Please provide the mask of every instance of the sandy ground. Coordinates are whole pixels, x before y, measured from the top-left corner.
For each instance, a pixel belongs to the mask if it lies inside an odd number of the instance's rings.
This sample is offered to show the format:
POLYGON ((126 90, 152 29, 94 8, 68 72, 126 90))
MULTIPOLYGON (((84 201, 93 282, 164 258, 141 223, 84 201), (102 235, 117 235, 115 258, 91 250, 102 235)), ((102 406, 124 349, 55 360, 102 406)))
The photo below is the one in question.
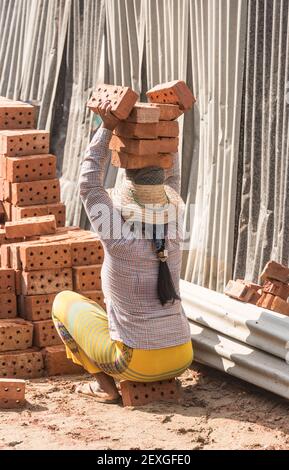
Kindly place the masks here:
POLYGON ((137 449, 257 449, 289 449, 289 424, 288 420, 289 402, 252 386, 206 367, 196 365, 181 377, 184 393, 184 400, 182 404, 176 405, 168 403, 147 405, 141 408, 124 408, 119 405, 111 405, 96 403, 92 397, 80 397, 73 392, 74 386, 81 381, 90 380, 89 376, 42 379, 32 380, 27 383, 27 407, 20 411, 0 411, 0 449, 137 449))

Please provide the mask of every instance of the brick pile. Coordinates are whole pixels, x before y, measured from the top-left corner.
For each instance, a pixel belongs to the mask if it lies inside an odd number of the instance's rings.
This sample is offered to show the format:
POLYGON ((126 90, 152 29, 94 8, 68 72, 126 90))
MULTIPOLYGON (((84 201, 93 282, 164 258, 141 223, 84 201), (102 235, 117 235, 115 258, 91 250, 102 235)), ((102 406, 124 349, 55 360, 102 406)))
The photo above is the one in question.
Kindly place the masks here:
POLYGON ((35 129, 35 108, 29 104, 0 97, 0 219, 4 224, 4 221, 12 221, 27 217, 47 215, 51 214, 55 215, 57 226, 65 226, 65 206, 60 201, 60 188, 59 181, 56 177, 56 156, 49 153, 49 143, 50 135, 47 131, 35 129))
POLYGON ((225 294, 240 301, 252 303, 260 307, 268 309, 285 315, 289 315, 289 304, 288 300, 289 294, 289 268, 281 264, 274 261, 269 261, 266 265, 260 277, 260 284, 254 284, 243 280, 229 281, 225 289, 225 294))
POLYGON ((132 169, 142 168, 150 166, 157 166, 167 169, 173 165, 173 155, 178 149, 179 124, 176 120, 181 114, 191 108, 195 100, 190 90, 184 82, 180 80, 159 85, 146 93, 150 103, 136 102, 136 95, 131 95, 121 87, 115 87, 107 85, 100 85, 87 104, 94 112, 98 112, 97 104, 101 104, 105 100, 109 100, 112 104, 112 112, 122 120, 114 131, 109 145, 112 152, 112 164, 117 167, 132 169))
POLYGON ((96 237, 94 233, 74 227, 64 227, 56 229, 55 233, 48 235, 36 235, 25 240, 12 243, 5 243, 1 245, 0 294, 0 376, 19 378, 38 377, 46 374, 51 375, 80 372, 80 368, 66 359, 64 347, 56 331, 51 317, 52 303, 57 293, 66 290, 76 291, 97 302, 105 308, 101 287, 100 273, 104 255, 101 242, 96 237))

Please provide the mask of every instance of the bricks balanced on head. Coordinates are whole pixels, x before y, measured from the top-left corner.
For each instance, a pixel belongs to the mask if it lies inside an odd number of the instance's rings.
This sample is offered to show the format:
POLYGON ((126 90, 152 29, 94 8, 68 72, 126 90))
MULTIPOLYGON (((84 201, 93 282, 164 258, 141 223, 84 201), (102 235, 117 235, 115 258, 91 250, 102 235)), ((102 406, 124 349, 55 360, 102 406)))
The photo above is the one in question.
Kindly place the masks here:
POLYGON ((137 169, 152 166, 156 166, 167 169, 173 166, 173 154, 178 151, 178 144, 179 126, 176 119, 193 106, 195 100, 191 91, 183 81, 178 80, 156 86, 147 92, 149 103, 137 102, 138 95, 127 87, 121 87, 109 85, 99 85, 88 103, 88 107, 97 113, 99 105, 107 99, 112 103, 112 111, 121 121, 114 131, 110 144, 112 152, 112 164, 117 167, 129 169, 137 169))

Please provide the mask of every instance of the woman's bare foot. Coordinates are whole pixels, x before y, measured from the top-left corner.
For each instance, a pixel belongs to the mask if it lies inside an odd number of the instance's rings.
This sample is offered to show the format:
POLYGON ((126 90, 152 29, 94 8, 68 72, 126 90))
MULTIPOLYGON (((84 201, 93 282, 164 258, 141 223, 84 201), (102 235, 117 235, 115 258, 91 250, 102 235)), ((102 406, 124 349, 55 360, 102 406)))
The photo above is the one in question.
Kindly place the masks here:
POLYGON ((94 375, 95 379, 95 382, 90 382, 77 386, 75 390, 77 393, 92 396, 97 399, 97 401, 108 403, 115 403, 119 402, 120 398, 121 398, 116 386, 114 379, 104 373, 98 373, 94 375))

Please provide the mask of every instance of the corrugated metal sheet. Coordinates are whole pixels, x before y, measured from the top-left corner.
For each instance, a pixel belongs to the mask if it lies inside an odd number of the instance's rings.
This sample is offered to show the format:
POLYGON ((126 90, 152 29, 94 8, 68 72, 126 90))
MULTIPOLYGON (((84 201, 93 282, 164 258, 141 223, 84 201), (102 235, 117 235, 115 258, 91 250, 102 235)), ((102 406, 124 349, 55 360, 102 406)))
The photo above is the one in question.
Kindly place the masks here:
POLYGON ((198 324, 194 322, 190 322, 191 334, 194 350, 194 357, 197 362, 210 366, 263 388, 288 399, 289 397, 289 366, 285 361, 226 336, 207 327, 198 324))
POLYGON ((185 281, 181 281, 180 288, 182 303, 186 314, 189 320, 212 329, 227 336, 262 350, 267 353, 277 356, 284 360, 289 361, 289 317, 261 308, 251 304, 245 303, 232 299, 225 295, 193 284, 185 281))
POLYGON ((235 277, 244 277, 256 281, 264 265, 270 258, 288 264, 289 255, 289 101, 287 96, 289 79, 289 0, 266 1, 262 0, 249 1, 246 53, 245 78, 243 95, 241 144, 240 151, 240 186, 237 201, 241 201, 238 210, 239 214, 237 238, 235 277))

